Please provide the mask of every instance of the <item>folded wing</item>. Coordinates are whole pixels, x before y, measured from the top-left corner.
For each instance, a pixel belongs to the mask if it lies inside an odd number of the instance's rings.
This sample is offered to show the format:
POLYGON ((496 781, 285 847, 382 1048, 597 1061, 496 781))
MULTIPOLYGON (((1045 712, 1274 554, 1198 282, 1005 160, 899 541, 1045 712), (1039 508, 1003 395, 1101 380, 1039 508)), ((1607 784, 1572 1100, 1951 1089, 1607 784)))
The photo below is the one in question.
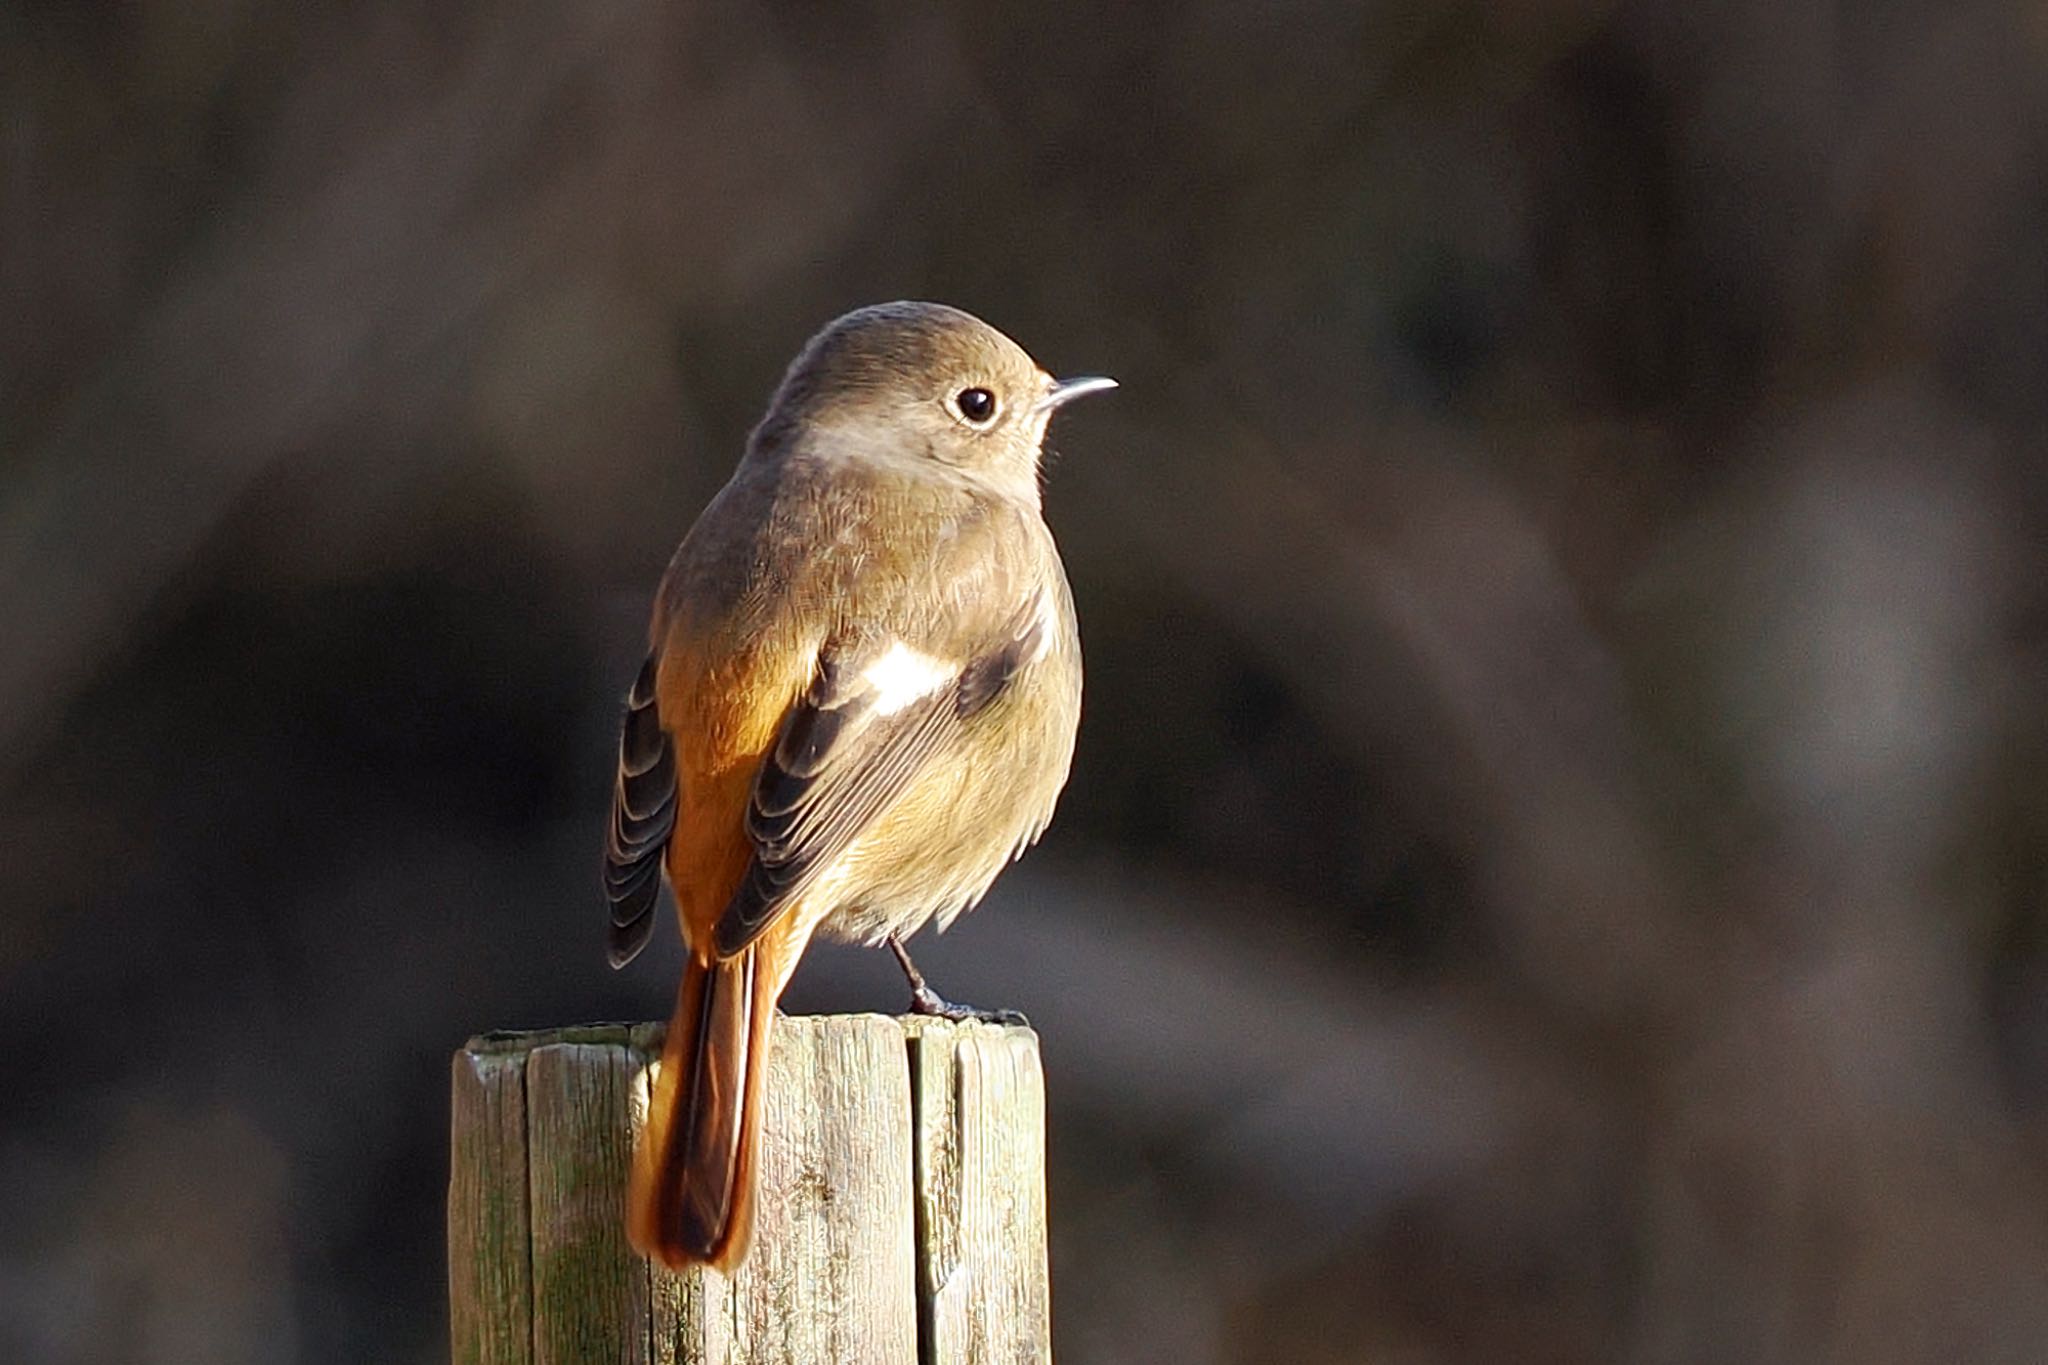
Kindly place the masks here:
POLYGON ((1038 598, 967 650, 919 650, 898 639, 870 640, 823 649, 813 682, 789 713, 755 780, 746 825, 755 853, 744 878, 716 928, 715 948, 722 957, 740 951, 813 885, 973 718, 999 698, 1020 671, 1046 653, 1048 624, 1038 598))
POLYGON ((677 779, 673 746, 661 723, 654 689, 658 659, 650 654, 630 691, 622 724, 606 850, 604 885, 610 908, 608 956, 613 967, 623 966, 643 949, 652 931, 665 851, 675 825, 677 779))

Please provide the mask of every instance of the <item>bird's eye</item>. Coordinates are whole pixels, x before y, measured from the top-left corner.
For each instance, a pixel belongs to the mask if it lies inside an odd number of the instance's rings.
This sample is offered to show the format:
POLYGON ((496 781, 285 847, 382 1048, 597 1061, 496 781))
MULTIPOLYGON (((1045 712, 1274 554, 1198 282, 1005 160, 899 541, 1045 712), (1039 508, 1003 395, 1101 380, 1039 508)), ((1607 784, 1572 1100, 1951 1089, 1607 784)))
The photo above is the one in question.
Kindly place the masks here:
POLYGON ((996 397, 990 390, 980 387, 971 387, 956 393, 954 403, 960 415, 971 424, 981 426, 988 424, 995 416, 998 405, 996 397))

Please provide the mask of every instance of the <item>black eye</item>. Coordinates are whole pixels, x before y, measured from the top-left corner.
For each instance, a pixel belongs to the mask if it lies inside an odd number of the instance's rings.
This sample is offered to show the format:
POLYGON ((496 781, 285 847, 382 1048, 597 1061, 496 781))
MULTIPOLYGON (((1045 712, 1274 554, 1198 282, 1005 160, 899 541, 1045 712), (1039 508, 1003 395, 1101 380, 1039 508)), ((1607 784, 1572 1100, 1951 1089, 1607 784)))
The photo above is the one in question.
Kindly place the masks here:
POLYGON ((971 387, 956 393, 954 401, 959 413, 970 423, 981 425, 991 421, 997 409, 997 399, 989 389, 978 387, 971 387))

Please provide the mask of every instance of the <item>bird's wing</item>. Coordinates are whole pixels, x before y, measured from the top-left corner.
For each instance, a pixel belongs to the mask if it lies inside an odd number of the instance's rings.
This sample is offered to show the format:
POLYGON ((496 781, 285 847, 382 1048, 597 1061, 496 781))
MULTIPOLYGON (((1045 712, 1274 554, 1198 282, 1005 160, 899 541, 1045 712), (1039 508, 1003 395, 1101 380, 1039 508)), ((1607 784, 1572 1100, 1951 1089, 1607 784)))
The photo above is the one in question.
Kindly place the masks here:
POLYGON ((716 927, 715 949, 721 956, 738 953, 808 888, 898 797, 933 756, 944 751, 964 723, 994 702, 1020 670, 1043 655, 1052 643, 1045 598, 1035 593, 1019 608, 988 628, 968 634, 967 648, 921 650, 896 637, 870 638, 822 649, 813 683, 791 708, 755 779, 747 816, 747 830, 755 851, 744 878, 716 927))
POLYGON ((622 966, 641 951, 652 932, 664 854, 675 825, 677 785, 674 749, 660 719, 656 696, 657 656, 647 657, 630 692, 622 723, 606 851, 604 884, 610 907, 608 958, 614 967, 622 966))

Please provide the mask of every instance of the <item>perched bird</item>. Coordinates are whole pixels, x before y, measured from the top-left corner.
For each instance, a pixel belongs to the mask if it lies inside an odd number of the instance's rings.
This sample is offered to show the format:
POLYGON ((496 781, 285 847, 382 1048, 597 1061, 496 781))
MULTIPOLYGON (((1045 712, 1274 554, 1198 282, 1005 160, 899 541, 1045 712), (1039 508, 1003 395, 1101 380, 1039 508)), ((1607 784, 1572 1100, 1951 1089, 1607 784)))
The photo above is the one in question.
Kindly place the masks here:
POLYGON ((1080 708, 1081 660, 1070 587, 1041 509, 1039 457, 1049 417, 1070 399, 1115 386, 1105 377, 1055 381, 1012 340, 967 313, 934 303, 896 302, 850 312, 813 336, 788 370, 735 472, 680 544, 657 592, 648 655, 630 692, 621 733, 606 860, 611 962, 623 966, 649 941, 663 872, 674 895, 688 957, 631 1180, 627 1218, 632 1244, 668 1265, 737 1266, 751 1241, 765 1064, 777 1001, 814 932, 894 949, 913 987, 913 1009, 963 1016, 924 986, 900 940, 933 918, 943 927, 979 900, 999 871, 1042 834, 1068 774, 1080 708))

